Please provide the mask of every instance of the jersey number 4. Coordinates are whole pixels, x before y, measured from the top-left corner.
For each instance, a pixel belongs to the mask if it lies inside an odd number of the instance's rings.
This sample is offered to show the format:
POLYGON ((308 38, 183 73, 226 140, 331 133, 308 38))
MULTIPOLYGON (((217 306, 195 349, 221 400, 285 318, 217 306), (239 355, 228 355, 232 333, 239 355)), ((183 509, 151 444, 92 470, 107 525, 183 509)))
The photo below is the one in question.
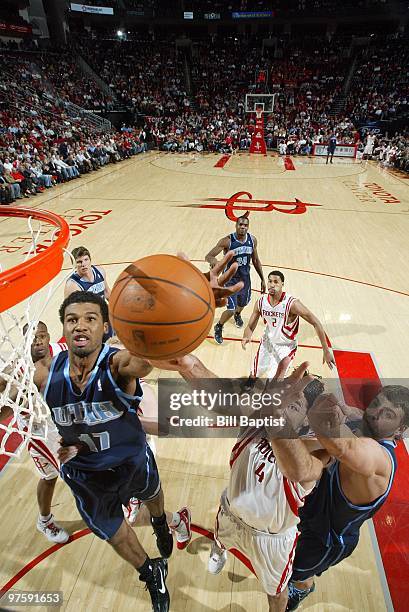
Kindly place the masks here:
POLYGON ((259 483, 263 482, 264 478, 264 472, 265 462, 264 462, 260 464, 255 471, 255 473, 258 477, 258 479, 259 483))
POLYGON ((98 452, 106 450, 110 448, 110 437, 108 431, 103 432, 90 434, 83 434, 79 435, 79 440, 87 446, 91 452, 98 452), (100 448, 94 443, 97 442, 100 448))

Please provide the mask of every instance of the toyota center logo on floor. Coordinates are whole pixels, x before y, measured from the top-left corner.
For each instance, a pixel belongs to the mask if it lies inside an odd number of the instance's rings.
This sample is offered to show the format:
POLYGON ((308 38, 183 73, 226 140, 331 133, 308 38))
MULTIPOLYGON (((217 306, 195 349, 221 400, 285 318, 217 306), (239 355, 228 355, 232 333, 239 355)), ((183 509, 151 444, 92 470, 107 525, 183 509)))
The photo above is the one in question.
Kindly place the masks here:
POLYGON ((297 198, 293 201, 272 200, 262 199, 254 199, 250 192, 240 191, 227 198, 206 198, 207 204, 189 204, 188 207, 215 209, 224 210, 228 219, 235 222, 243 213, 258 212, 277 212, 287 214, 303 214, 307 212, 308 207, 320 207, 322 204, 312 203, 307 203, 297 198))

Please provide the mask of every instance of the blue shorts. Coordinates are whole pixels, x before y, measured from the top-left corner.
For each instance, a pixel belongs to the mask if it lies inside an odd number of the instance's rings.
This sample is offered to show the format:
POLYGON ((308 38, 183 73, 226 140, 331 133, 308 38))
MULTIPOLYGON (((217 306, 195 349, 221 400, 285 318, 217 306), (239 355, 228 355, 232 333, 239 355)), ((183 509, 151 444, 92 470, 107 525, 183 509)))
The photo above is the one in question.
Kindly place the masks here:
POLYGON ((358 543, 359 535, 352 539, 343 545, 339 542, 327 546, 314 531, 303 530, 300 535, 297 544, 293 566, 292 581, 302 581, 314 576, 320 575, 334 565, 338 564, 344 559, 350 556, 358 543))
POLYGON ((61 473, 62 477, 73 493, 75 498, 78 510, 87 525, 93 533, 102 539, 109 540, 116 534, 124 519, 122 505, 126 506, 132 496, 142 501, 149 501, 157 496, 161 487, 159 475, 154 456, 151 450, 147 444, 146 449, 146 462, 135 464, 130 460, 108 470, 96 471, 86 471, 70 468, 69 463, 61 465, 61 473))
POLYGON ((244 285, 242 289, 237 293, 233 295, 228 297, 227 308, 229 310, 236 310, 237 307, 243 308, 250 302, 251 296, 251 284, 250 275, 242 277, 234 277, 229 281, 225 285, 226 287, 234 285, 238 282, 243 281, 244 285))

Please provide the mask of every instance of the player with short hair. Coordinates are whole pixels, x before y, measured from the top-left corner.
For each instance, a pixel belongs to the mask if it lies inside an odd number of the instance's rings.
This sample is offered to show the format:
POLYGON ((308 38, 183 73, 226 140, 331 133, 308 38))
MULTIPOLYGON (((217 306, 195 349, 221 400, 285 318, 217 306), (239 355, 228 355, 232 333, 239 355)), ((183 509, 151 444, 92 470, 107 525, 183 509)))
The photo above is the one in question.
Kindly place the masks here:
POLYGON ((308 420, 320 444, 334 459, 324 471, 319 482, 300 511, 300 535, 296 549, 293 572, 289 589, 289 600, 287 610, 296 610, 299 605, 315 588, 314 578, 351 555, 358 543, 361 526, 379 510, 389 495, 397 468, 395 451, 396 441, 409 425, 409 389, 400 385, 388 385, 382 388, 363 413, 354 409, 361 413, 362 433, 364 437, 355 437, 345 421, 349 416, 350 409, 341 405, 337 398, 329 394, 323 395, 317 399, 308 414, 308 420))
MULTIPOLYGON (((37 529, 50 541, 56 543, 64 543, 68 541, 70 535, 55 520, 51 510, 51 504, 59 472, 58 452, 60 436, 52 420, 47 418, 47 437, 43 440, 31 438, 28 442, 27 449, 33 461, 40 478, 37 485, 37 500, 39 511, 37 523, 37 529)), ((42 362, 49 365, 54 357, 67 348, 64 343, 51 343, 47 327, 44 322, 39 321, 31 345, 31 356, 34 363, 42 362)), ((34 422, 32 426, 32 433, 37 436, 45 437, 45 424, 34 422)), ((13 413, 11 408, 3 407, 0 411, 1 420, 11 417, 13 413)), ((19 426, 24 429, 26 425, 25 417, 21 413, 19 426)), ((23 335, 27 333, 29 326, 27 323, 23 328, 23 335)))
MULTIPOLYGON (((167 559, 172 553, 173 539, 168 526, 164 509, 164 497, 154 456, 146 442, 146 436, 136 412, 142 397, 140 378, 145 377, 152 369, 151 363, 128 352, 104 345, 102 340, 108 326, 108 308, 105 300, 91 292, 79 291, 69 295, 62 304, 59 311, 68 351, 57 356, 51 364, 40 363, 35 371, 34 382, 42 393, 66 448, 60 449, 61 475, 74 494, 79 512, 91 530, 100 538, 108 541, 117 553, 134 567, 149 590, 154 612, 168 612, 171 598, 165 584, 167 573, 167 559), (141 545, 135 533, 123 518, 122 505, 126 505, 132 496, 144 502, 149 511, 159 550, 163 558, 150 559, 141 545)), ((236 272, 237 264, 233 264, 228 272, 219 275, 234 253, 227 253, 223 260, 210 272, 208 278, 218 307, 240 286, 223 287, 236 272)), ((155 365, 166 367, 159 360, 155 365)))
MULTIPOLYGON (((290 439, 280 427, 264 428, 247 427, 241 429, 239 437, 231 453, 229 486, 222 494, 219 511, 216 518, 215 535, 208 566, 211 573, 218 574, 224 567, 228 549, 237 549, 249 559, 267 597, 270 612, 284 612, 287 601, 287 583, 290 577, 297 538, 298 510, 303 505, 305 496, 312 490, 328 459, 327 455, 317 458, 309 452, 308 443, 298 439, 290 439)), ((323 390, 323 385, 310 376, 304 376, 308 364, 304 363, 285 381, 279 383, 275 381, 270 391, 280 393, 280 407, 268 406, 264 415, 282 416, 291 423, 291 435, 302 426, 307 410, 307 396, 312 402, 311 394, 302 394, 309 384, 314 384, 314 397, 323 390), (296 403, 296 410, 291 409, 296 403)), ((188 381, 215 377, 196 356, 189 355, 174 362, 175 368, 188 381)), ((246 404, 241 406, 241 414, 254 414, 246 404)), ((224 408, 214 407, 212 412, 221 413, 224 408)), ((263 416, 257 411, 257 417, 263 416)))
POLYGON ((72 293, 78 291, 88 291, 96 294, 109 300, 110 290, 106 277, 104 267, 92 265, 91 260, 91 255, 89 251, 86 247, 80 246, 72 250, 72 256, 75 261, 76 271, 70 276, 66 282, 64 293, 64 297, 68 297, 72 293))
MULTIPOLYGON (((149 589, 154 610, 162 612, 169 609, 169 595, 165 583, 167 572, 167 558, 172 554, 173 540, 166 521, 163 494, 154 456, 147 444, 145 433, 137 415, 137 410, 142 394, 139 378, 148 374, 152 368, 150 363, 125 351, 103 345, 102 340, 108 325, 108 308, 104 299, 93 293, 78 291, 69 295, 60 306, 60 316, 68 348, 67 352, 60 353, 51 364, 39 363, 33 378, 50 409, 52 418, 63 440, 63 445, 80 447, 80 451, 61 466, 61 475, 73 492, 79 512, 91 530, 100 538, 108 541, 119 555, 133 565, 149 589), (124 520, 122 508, 134 496, 144 501, 149 510, 159 550, 163 558, 150 559, 142 547, 135 533, 124 520)), ((60 457, 63 461, 63 448, 60 457)))
POLYGON ((258 377, 274 378, 279 380, 284 378, 297 349, 297 337, 300 317, 313 326, 320 341, 323 351, 323 362, 332 368, 335 363, 333 355, 328 345, 324 329, 318 318, 298 299, 284 291, 284 274, 278 270, 269 272, 267 294, 261 296, 256 302, 248 324, 244 331, 242 342, 243 350, 251 341, 252 335, 261 317, 265 324, 265 329, 255 358, 250 376, 245 388, 251 387, 258 377))
POLYGON ((337 143, 337 138, 335 133, 332 133, 329 138, 327 147, 327 151, 326 164, 328 164, 328 159, 332 165, 333 161, 333 157, 336 149, 337 143))
POLYGON ((257 250, 257 239, 249 233, 249 220, 248 216, 244 215, 237 219, 235 232, 219 240, 215 247, 213 247, 205 257, 211 268, 218 262, 216 258, 222 251, 225 255, 228 251, 233 251, 234 256, 228 264, 228 268, 236 262, 238 265, 237 271, 234 277, 229 281, 229 285, 233 285, 239 282, 243 283, 241 290, 228 298, 227 308, 222 314, 218 322, 214 328, 214 335, 215 341, 219 344, 223 344, 223 325, 234 315, 236 327, 241 328, 243 324, 241 313, 244 307, 250 302, 251 294, 250 266, 252 262, 261 280, 261 288, 262 294, 265 290, 265 282, 262 267, 257 250))

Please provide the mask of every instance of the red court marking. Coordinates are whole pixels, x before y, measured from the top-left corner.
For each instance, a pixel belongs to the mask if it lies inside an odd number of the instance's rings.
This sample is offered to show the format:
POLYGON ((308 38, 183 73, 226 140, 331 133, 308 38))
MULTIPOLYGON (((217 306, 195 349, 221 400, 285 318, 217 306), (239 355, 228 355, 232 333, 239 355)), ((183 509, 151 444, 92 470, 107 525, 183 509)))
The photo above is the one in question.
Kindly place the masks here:
MULTIPOLYGON (((6 450, 9 452, 15 452, 20 445, 22 441, 21 435, 17 434, 11 434, 8 439, 6 443, 6 450)), ((0 473, 11 459, 14 458, 4 454, 0 454, 0 473)), ((11 415, 9 418, 4 420, 3 424, 7 426, 13 418, 11 415)), ((0 442, 1 442, 6 432, 4 430, 0 430, 0 442)))
MULTIPOLYGON (((395 612, 406 612, 409 599, 409 582, 407 578, 409 573, 409 456, 404 444, 399 442, 397 449, 398 468, 391 491, 386 502, 373 518, 373 522, 380 551, 387 581, 395 612)), ((362 393, 362 377, 368 384, 364 386, 371 394, 379 388, 381 382, 370 354, 333 350, 343 390, 354 405, 362 407, 367 399, 362 393), (353 379, 361 379, 361 391, 357 393, 358 385, 354 384, 353 379), (345 381, 346 376, 352 381, 345 381)))
POLYGON ((218 160, 214 166, 216 168, 223 168, 229 160, 231 157, 231 155, 224 155, 218 160))
MULTIPOLYGON (((90 529, 86 528, 71 535, 67 543, 63 544, 56 544, 47 549, 28 563, 18 572, 4 585, 0 589, 0 597, 7 593, 12 587, 32 569, 55 552, 74 541, 82 537, 91 533, 90 529)), ((192 531, 204 536, 213 541, 213 533, 212 531, 192 523, 191 526, 192 531)), ((251 571, 255 574, 250 561, 240 552, 234 549, 233 548, 230 552, 237 558, 251 571)))
POLYGON ((295 167, 291 158, 292 157, 286 156, 284 159, 284 165, 286 170, 290 171, 294 171, 295 169, 295 167))

